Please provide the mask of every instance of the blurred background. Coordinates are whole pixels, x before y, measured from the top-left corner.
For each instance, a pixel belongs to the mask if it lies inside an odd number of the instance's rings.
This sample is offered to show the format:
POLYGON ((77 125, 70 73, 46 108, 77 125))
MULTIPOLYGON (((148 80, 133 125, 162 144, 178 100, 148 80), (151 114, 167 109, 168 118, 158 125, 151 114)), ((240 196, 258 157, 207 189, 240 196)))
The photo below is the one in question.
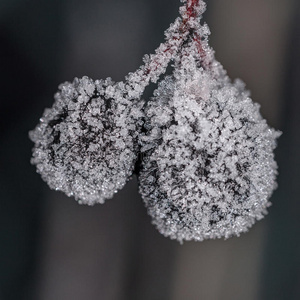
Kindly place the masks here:
POLYGON ((211 240, 203 242, 187 242, 182 245, 161 236, 151 223, 137 190, 137 182, 135 177, 111 200, 105 204, 92 207, 81 206, 61 193, 50 190, 30 164, 32 144, 28 138, 28 131, 35 127, 45 107, 50 107, 59 83, 86 75, 96 79, 110 76, 117 81, 122 80, 127 73, 138 68, 144 54, 153 52, 163 40, 163 32, 178 15, 179 0, 84 0, 0 0, 0 299, 75 300, 140 299, 144 300, 223 299, 235 300, 278 299, 300 299, 300 132, 300 2, 296 0, 208 0, 208 10, 204 16, 212 31, 211 42, 218 57, 232 78, 239 77, 246 82, 254 100, 260 103, 262 114, 272 126, 283 131, 276 154, 280 170, 279 187, 272 197, 273 206, 269 210, 269 215, 240 237, 227 240, 211 240))

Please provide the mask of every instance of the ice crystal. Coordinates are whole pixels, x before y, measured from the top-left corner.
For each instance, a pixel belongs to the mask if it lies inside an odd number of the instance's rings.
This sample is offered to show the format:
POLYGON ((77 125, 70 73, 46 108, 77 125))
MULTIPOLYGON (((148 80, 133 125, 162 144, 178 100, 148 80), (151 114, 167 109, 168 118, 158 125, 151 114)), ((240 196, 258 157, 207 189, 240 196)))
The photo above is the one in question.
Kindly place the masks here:
POLYGON ((215 59, 213 50, 208 43, 209 29, 207 25, 199 23, 207 5, 201 0, 186 0, 180 10, 180 15, 165 33, 166 41, 158 47, 153 55, 145 55, 143 65, 137 70, 127 75, 124 82, 115 83, 110 79, 94 81, 86 76, 60 85, 52 108, 46 109, 36 128, 29 134, 34 144, 32 163, 51 188, 62 191, 69 196, 73 196, 81 203, 89 204, 102 203, 123 187, 132 174, 139 157, 138 175, 140 192, 153 222, 162 234, 178 241, 191 240, 201 241, 210 238, 229 237, 248 230, 255 222, 263 217, 269 204, 269 199, 276 186, 277 167, 273 153, 279 133, 268 126, 259 111, 259 105, 253 102, 242 81, 231 81, 220 63, 215 59), (154 84, 165 71, 171 60, 174 73, 161 79, 152 99, 146 103, 141 98, 145 88, 151 80, 154 84))
POLYGON ((136 139, 141 126, 141 113, 142 102, 132 102, 127 99, 126 85, 114 84, 110 79, 94 81, 87 77, 80 79, 75 78, 72 84, 67 82, 59 86, 59 91, 55 96, 55 101, 53 107, 45 110, 44 114, 35 130, 30 133, 31 140, 35 142, 32 163, 36 165, 38 171, 51 188, 65 192, 69 196, 73 196, 81 202, 91 205, 97 202, 103 203, 105 199, 113 197, 115 191, 123 187, 133 171, 137 155, 137 146, 136 139))
POLYGON ((259 105, 252 102, 242 82, 238 80, 232 83, 219 63, 214 63, 215 69, 202 68, 195 42, 190 42, 182 52, 182 57, 175 68, 174 74, 161 81, 152 100, 147 103, 146 114, 147 120, 146 125, 148 132, 141 139, 143 158, 139 180, 142 197, 157 229, 164 235, 177 240, 201 240, 209 238, 231 237, 245 231, 264 215, 269 204, 268 200, 275 187, 276 166, 273 153, 279 133, 269 127, 259 112, 259 105))
POLYGON ((37 167, 37 171, 52 189, 63 191, 67 196, 73 196, 81 203, 92 205, 96 203, 104 203, 105 199, 112 198, 115 192, 123 187, 132 174, 138 154, 137 137, 140 131, 143 113, 143 102, 140 98, 150 81, 156 82, 161 74, 164 73, 168 64, 181 45, 189 34, 188 27, 192 26, 193 20, 187 20, 187 13, 182 9, 182 18, 177 18, 165 32, 166 42, 160 45, 152 55, 144 57, 144 65, 134 72, 127 75, 124 82, 115 83, 110 79, 93 81, 87 77, 60 85, 59 91, 55 96, 55 101, 51 109, 46 109, 38 125, 30 134, 30 138, 35 144, 31 162, 37 167))

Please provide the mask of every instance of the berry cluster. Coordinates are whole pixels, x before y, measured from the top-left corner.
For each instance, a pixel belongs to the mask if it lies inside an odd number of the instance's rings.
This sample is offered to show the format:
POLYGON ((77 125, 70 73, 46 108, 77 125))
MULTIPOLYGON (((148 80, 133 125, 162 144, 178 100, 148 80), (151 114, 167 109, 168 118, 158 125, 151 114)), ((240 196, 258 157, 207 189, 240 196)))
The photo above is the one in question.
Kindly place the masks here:
POLYGON ((253 103, 241 80, 231 81, 220 63, 214 58, 214 52, 208 44, 209 27, 199 23, 206 6, 202 0, 186 0, 180 10, 180 15, 165 33, 167 41, 159 46, 154 55, 144 56, 144 64, 135 72, 127 74, 125 81, 115 83, 110 79, 94 81, 87 77, 60 85, 52 109, 46 109, 36 128, 30 132, 30 137, 35 144, 32 161, 43 178, 51 188, 61 191, 85 204, 103 203, 124 186, 134 170, 138 169, 139 189, 153 223, 162 234, 178 241, 189 240, 201 241, 210 238, 230 237, 245 231, 264 215, 269 204, 268 200, 276 186, 277 165, 274 159, 273 151, 280 133, 270 128, 260 114, 258 104, 253 103), (149 81, 156 82, 164 72, 171 61, 174 73, 161 79, 152 98, 147 102, 140 99, 149 81))

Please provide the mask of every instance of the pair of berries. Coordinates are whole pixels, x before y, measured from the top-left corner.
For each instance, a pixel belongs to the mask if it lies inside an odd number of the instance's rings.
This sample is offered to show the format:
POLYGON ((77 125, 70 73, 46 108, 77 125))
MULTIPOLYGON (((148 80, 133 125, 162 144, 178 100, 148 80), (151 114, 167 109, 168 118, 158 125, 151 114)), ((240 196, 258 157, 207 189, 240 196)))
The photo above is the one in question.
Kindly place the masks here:
POLYGON ((268 200, 276 186, 277 165, 274 159, 273 151, 280 133, 270 128, 259 112, 259 105, 252 102, 242 82, 238 80, 232 83, 221 64, 215 60, 213 51, 208 44, 209 28, 199 22, 206 5, 200 0, 189 0, 180 10, 181 15, 166 32, 166 42, 157 49, 155 54, 144 58, 144 64, 135 72, 129 74, 124 82, 115 83, 110 79, 94 81, 87 77, 60 85, 52 109, 46 109, 37 127, 29 134, 34 144, 32 163, 37 166, 37 170, 50 187, 75 197, 81 203, 91 205, 103 202, 124 186, 138 164, 139 190, 154 224, 162 234, 178 241, 228 237, 248 230, 255 222, 263 217, 269 204, 268 200), (144 90, 150 81, 157 82, 160 75, 164 73, 171 60, 174 73, 160 80, 152 98, 147 102, 140 100, 144 90))

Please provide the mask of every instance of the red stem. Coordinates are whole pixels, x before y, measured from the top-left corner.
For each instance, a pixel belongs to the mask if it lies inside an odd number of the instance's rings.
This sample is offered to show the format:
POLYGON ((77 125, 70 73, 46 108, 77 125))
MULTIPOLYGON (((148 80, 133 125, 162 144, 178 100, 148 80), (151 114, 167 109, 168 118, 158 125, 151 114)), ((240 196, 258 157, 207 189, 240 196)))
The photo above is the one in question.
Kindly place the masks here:
POLYGON ((201 39, 201 38, 198 34, 194 34, 193 39, 196 42, 198 51, 201 58, 202 59, 204 59, 206 55, 204 50, 202 46, 201 39))
POLYGON ((192 18, 191 17, 195 18, 196 17, 196 13, 195 8, 199 3, 199 0, 188 0, 187 3, 187 9, 188 19, 192 18))
MULTIPOLYGON (((182 24, 179 30, 182 34, 190 29, 187 25, 189 20, 192 18, 196 18, 197 16, 197 11, 195 8, 199 5, 199 1, 202 1, 200 0, 187 0, 186 7, 187 17, 183 19, 182 24)), ((201 37, 197 34, 193 34, 193 40, 197 43, 197 47, 199 52, 200 57, 203 58, 205 57, 205 52, 203 49, 201 42, 201 37)), ((159 64, 157 61, 155 68, 149 68, 145 69, 144 75, 148 75, 153 69, 154 71, 158 68, 159 64)), ((167 43, 167 47, 164 51, 164 53, 171 52, 172 50, 170 49, 172 49, 171 45, 168 46, 169 43, 167 43)), ((173 40, 178 40, 178 38, 173 37, 173 40)), ((182 41, 183 43, 183 39, 182 37, 182 41)))
MULTIPOLYGON (((195 7, 199 5, 199 0, 187 0, 187 12, 188 18, 186 22, 187 22, 189 19, 194 18, 197 16, 197 11, 196 13, 195 7)), ((202 46, 201 39, 201 38, 198 33, 194 33, 193 36, 193 40, 196 42, 199 54, 202 59, 205 58, 205 52, 202 46)))

